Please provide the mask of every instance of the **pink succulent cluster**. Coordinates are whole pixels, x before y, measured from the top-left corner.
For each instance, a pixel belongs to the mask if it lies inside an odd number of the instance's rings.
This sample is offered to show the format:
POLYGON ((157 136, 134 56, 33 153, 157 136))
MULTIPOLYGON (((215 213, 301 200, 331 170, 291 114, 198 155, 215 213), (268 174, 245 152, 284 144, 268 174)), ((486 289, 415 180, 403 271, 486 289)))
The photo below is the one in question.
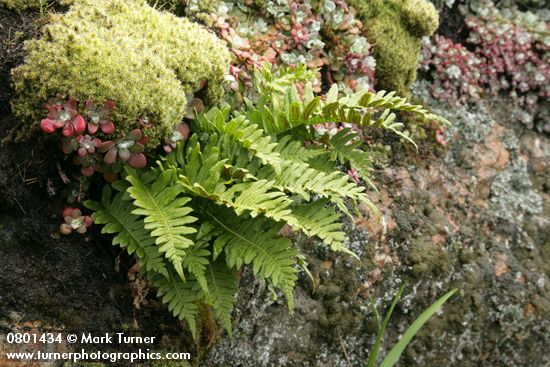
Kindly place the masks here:
POLYGON ((246 88, 245 83, 249 81, 252 67, 260 67, 265 61, 275 64, 291 65, 304 64, 311 68, 326 66, 327 77, 331 83, 339 83, 342 88, 357 89, 371 89, 374 82, 374 74, 375 62, 370 53, 370 45, 364 35, 362 23, 354 17, 354 11, 347 6, 345 1, 337 0, 291 0, 283 2, 267 2, 260 7, 253 6, 246 2, 238 5, 231 2, 222 2, 219 9, 215 9, 211 15, 214 27, 227 42, 238 60, 234 65, 240 72, 228 75, 232 90, 242 92, 246 88))
POLYGON ((116 104, 112 101, 102 103, 89 99, 83 105, 83 113, 79 113, 77 100, 71 97, 65 100, 51 97, 45 107, 48 111, 47 118, 43 119, 40 125, 42 130, 48 133, 53 133, 61 127, 63 138, 61 146, 63 152, 68 155, 76 153, 73 159, 73 163, 81 167, 81 174, 88 177, 97 172, 102 172, 107 180, 111 181, 117 178, 117 174, 121 171, 122 164, 126 163, 135 168, 145 167, 147 163, 144 153, 147 138, 141 130, 151 126, 149 122, 145 117, 136 122, 141 127, 131 131, 124 137, 115 141, 102 141, 97 135, 109 136, 115 132, 115 125, 110 116, 116 104))
POLYGON ((63 212, 64 223, 61 224, 59 230, 61 234, 68 235, 75 231, 80 234, 86 234, 87 228, 91 226, 93 222, 91 216, 87 215, 82 215, 81 209, 74 208, 70 206, 66 206, 63 212))
MULTIPOLYGON (((518 96, 532 93, 541 97, 550 97, 550 47, 541 41, 532 33, 511 21, 501 22, 471 17, 466 17, 466 24, 470 31, 467 41, 476 46, 475 53, 487 60, 483 65, 482 75, 484 83, 492 93, 496 94, 502 91, 510 90, 518 96)), ((528 99, 520 101, 529 103, 528 99)), ((536 97, 532 102, 536 103, 536 97)), ((548 26, 550 32, 550 22, 548 26)))
POLYGON ((185 141, 188 139, 190 132, 190 128, 186 123, 182 122, 175 127, 171 135, 165 139, 165 144, 163 148, 167 154, 175 150, 179 141, 185 141))
POLYGON ((47 133, 52 133, 61 127, 63 136, 70 136, 82 134, 86 128, 86 123, 84 119, 77 111, 77 103, 75 99, 71 98, 67 100, 63 100, 51 97, 45 105, 45 107, 48 111, 47 117, 41 121, 40 125, 41 129, 47 133))
MULTIPOLYGON (((512 96, 520 106, 536 109, 540 98, 550 98, 550 46, 545 38, 540 36, 540 32, 527 29, 524 25, 500 16, 497 10, 493 9, 489 14, 482 18, 470 16, 466 17, 466 25, 470 31, 467 41, 473 51, 446 38, 436 35, 433 40, 424 43, 422 69, 431 71, 434 78, 432 89, 433 96, 447 101, 452 104, 463 103, 472 97, 476 98, 484 91, 494 94, 505 92, 512 96)), ((550 22, 546 28, 550 31, 550 22)))
POLYGON ((101 105, 92 100, 85 101, 85 111, 88 121, 78 112, 77 101, 71 97, 65 100, 53 97, 48 100, 44 107, 49 111, 47 117, 41 121, 40 125, 41 129, 47 133, 54 133, 57 129, 62 128, 62 134, 66 137, 82 135, 88 127, 88 133, 93 134, 101 127, 102 132, 106 134, 111 134, 115 132, 115 128, 114 123, 108 118, 115 105, 113 101, 108 101, 101 105))
POLYGON ((423 43, 422 64, 422 69, 431 71, 434 81, 431 87, 431 93, 436 98, 444 100, 452 104, 460 104, 465 102, 470 98, 477 98, 482 90, 480 82, 483 70, 482 64, 485 62, 475 54, 467 49, 459 43, 455 43, 450 39, 442 36, 436 35, 432 41, 426 41, 423 43))

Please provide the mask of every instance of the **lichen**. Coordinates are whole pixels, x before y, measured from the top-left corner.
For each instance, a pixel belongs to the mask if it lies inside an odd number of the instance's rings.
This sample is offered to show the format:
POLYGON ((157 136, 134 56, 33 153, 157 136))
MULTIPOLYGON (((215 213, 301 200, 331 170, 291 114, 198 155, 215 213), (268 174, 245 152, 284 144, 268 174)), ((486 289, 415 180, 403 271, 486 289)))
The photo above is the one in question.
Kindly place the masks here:
POLYGON ((525 213, 535 214, 542 212, 542 198, 533 188, 527 169, 526 161, 520 158, 515 162, 506 170, 495 177, 491 187, 491 197, 490 201, 491 207, 497 217, 513 222, 521 222, 525 213))
POLYGON ((153 125, 145 131, 153 147, 183 118, 186 110, 186 95, 196 92, 208 106, 221 100, 223 92, 222 83, 229 66, 229 54, 224 44, 215 35, 199 25, 165 12, 158 11, 142 0, 77 0, 66 14, 51 15, 51 22, 45 27, 41 38, 27 42, 25 63, 12 71, 16 94, 12 104, 14 112, 28 124, 35 125, 45 116, 44 103, 52 96, 64 98, 71 97, 81 102, 91 99, 98 101, 114 100, 117 106, 112 114, 119 137, 129 132, 139 118, 146 117, 153 125))
POLYGON ((433 5, 425 0, 397 0, 387 1, 375 0, 371 1, 351 0, 350 4, 357 8, 360 19, 364 22, 369 40, 375 44, 374 52, 377 63, 376 69, 377 89, 395 90, 399 95, 408 96, 410 88, 416 79, 416 71, 420 53, 421 37, 431 35, 437 28, 439 23, 437 11, 433 5))

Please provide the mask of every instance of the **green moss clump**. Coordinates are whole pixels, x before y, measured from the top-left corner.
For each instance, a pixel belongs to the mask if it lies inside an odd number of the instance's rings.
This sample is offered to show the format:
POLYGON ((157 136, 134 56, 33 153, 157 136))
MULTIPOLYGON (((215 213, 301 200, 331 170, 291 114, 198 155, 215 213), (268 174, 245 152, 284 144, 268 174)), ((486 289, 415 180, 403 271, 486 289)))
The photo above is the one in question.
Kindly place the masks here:
POLYGON ((175 12, 177 8, 181 6, 182 4, 182 0, 147 0, 149 4, 157 9, 171 11, 171 12, 175 12))
POLYGON ((0 0, 0 6, 6 7, 6 8, 20 12, 30 9, 40 8, 41 7, 47 5, 47 0, 0 0))
POLYGON ((88 99, 99 101, 113 100, 117 104, 111 116, 116 125, 118 137, 122 136, 135 126, 137 119, 147 117, 154 127, 144 130, 154 147, 184 115, 187 102, 186 95, 201 90, 197 93, 206 105, 212 105, 219 101, 223 94, 222 82, 229 68, 229 52, 224 43, 212 33, 199 25, 165 12, 154 9, 143 0, 73 0, 73 4, 67 13, 51 16, 51 22, 45 27, 41 38, 27 42, 25 48, 27 53, 24 64, 14 69, 12 74, 17 95, 12 102, 14 112, 28 123, 35 124, 46 115, 44 104, 52 95, 63 98, 73 97, 82 102, 88 99))
POLYGON ((375 44, 374 53, 377 63, 376 69, 377 89, 394 90, 400 95, 408 97, 410 88, 415 80, 421 45, 421 37, 433 34, 439 25, 438 13, 433 4, 426 0, 349 0, 351 4, 357 9, 358 15, 365 25, 369 42, 375 44))

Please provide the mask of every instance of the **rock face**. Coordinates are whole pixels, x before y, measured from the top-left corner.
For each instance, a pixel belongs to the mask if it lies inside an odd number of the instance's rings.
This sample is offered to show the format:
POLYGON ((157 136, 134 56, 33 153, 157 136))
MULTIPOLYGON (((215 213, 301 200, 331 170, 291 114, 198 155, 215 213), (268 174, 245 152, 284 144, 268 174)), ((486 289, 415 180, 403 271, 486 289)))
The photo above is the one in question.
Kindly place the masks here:
MULTIPOLYGON (((389 350, 415 317, 446 291, 456 287, 460 291, 444 306, 443 311, 428 323, 402 355, 400 366, 546 366, 550 361, 550 315, 550 137, 526 130, 520 122, 512 120, 508 101, 503 99, 449 111, 422 93, 427 103, 454 123, 442 138, 446 146, 427 141, 419 143, 420 152, 404 149, 389 138, 386 143, 393 150, 385 163, 376 167, 376 181, 380 193, 371 196, 383 213, 380 222, 368 214, 347 225, 349 247, 362 258, 360 263, 346 256, 335 256, 320 245, 296 236, 306 256, 314 281, 302 272, 296 294, 296 310, 289 316, 284 299, 275 299, 267 285, 256 281, 245 271, 242 277, 238 305, 234 314, 234 338, 222 334, 209 353, 189 343, 188 335, 178 323, 149 296, 150 304, 134 311, 131 290, 125 275, 130 260, 122 258, 119 273, 114 270, 117 253, 98 233, 92 233, 86 242, 83 237, 51 238, 59 223, 56 215, 61 209, 61 180, 56 163, 57 148, 35 136, 35 144, 9 143, 0 147, 0 333, 0 353, 8 348, 1 336, 11 331, 48 329, 113 332, 130 329, 145 336, 167 336, 156 348, 192 349, 200 366, 361 366, 366 361, 377 331, 369 300, 383 313, 402 282, 409 283, 388 327, 381 354, 389 350)), ((9 70, 19 62, 17 40, 10 39, 15 46, 7 48, 12 32, 32 29, 29 17, 0 10, 0 30, 15 25, 22 28, 0 33, 0 135, 3 140, 18 123, 8 109, 11 95, 9 70)), ((421 82, 414 90, 426 90, 421 82)))

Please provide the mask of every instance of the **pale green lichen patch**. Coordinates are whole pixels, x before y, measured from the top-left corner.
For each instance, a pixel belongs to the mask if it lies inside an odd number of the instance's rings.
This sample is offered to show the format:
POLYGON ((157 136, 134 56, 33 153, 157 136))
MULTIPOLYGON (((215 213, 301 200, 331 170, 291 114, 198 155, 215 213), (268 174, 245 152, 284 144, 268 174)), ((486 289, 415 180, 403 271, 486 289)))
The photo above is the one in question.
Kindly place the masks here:
POLYGON ((198 94, 208 106, 221 100, 223 92, 222 83, 229 66, 229 54, 224 44, 215 35, 199 25, 165 12, 158 11, 142 0, 77 0, 66 14, 51 15, 51 22, 45 27, 41 38, 27 42, 25 46, 27 53, 24 64, 13 70, 13 77, 16 93, 12 108, 26 123, 35 124, 45 116, 44 104, 50 96, 72 97, 82 102, 88 99, 103 101, 112 99, 117 105, 112 115, 119 135, 123 135, 131 129, 139 118, 146 117, 152 122, 153 127, 144 131, 154 145, 176 124, 180 122, 186 111, 186 95, 202 89, 198 94))

